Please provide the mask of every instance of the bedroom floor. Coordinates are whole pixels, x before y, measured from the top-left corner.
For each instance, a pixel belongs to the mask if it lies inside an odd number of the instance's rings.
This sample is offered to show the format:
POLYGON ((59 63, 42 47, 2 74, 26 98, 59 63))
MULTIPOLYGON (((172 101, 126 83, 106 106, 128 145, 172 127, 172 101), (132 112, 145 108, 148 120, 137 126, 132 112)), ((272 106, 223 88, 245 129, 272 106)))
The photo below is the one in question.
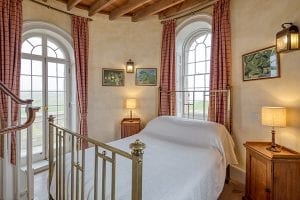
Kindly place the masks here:
MULTIPOLYGON (((225 185, 224 189, 219 199, 220 200, 241 200, 244 192, 244 186, 241 184, 235 181, 231 181, 230 183, 225 185)), ((34 178, 35 192, 35 200, 46 200, 48 199, 47 186, 48 185, 47 180, 48 174, 47 176, 48 171, 44 171, 46 172, 43 172, 36 174, 34 178)))

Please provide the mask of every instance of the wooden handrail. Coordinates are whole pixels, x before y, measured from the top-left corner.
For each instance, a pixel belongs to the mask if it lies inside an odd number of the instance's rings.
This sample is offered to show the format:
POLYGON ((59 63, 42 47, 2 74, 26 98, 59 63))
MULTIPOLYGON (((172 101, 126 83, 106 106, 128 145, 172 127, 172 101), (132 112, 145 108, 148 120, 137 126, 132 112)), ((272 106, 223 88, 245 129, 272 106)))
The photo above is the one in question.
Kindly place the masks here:
POLYGON ((19 104, 25 105, 32 104, 33 100, 31 99, 23 100, 18 97, 18 96, 11 92, 9 88, 6 87, 4 83, 0 81, 0 90, 4 92, 6 94, 11 97, 12 100, 19 104))
POLYGON ((7 133, 16 131, 28 128, 34 121, 36 116, 36 112, 38 112, 40 108, 41 107, 29 107, 28 110, 28 118, 26 122, 24 124, 16 126, 8 127, 0 130, 0 135, 3 135, 7 133))

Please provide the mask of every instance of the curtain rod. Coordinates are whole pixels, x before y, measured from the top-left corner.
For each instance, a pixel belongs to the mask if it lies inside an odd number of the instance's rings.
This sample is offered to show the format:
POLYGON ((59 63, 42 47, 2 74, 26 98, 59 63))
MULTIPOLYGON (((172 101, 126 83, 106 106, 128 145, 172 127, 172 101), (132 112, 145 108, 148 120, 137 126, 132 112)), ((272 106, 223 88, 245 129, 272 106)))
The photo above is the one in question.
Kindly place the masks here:
MULTIPOLYGON (((32 0, 30 1, 40 5, 48 8, 49 9, 50 9, 66 14, 71 16, 74 15, 76 15, 70 12, 65 11, 54 7, 48 4, 46 4, 36 0, 32 0)), ((88 21, 93 21, 93 20, 92 18, 84 17, 88 19, 88 21)))
POLYGON ((162 23, 165 21, 172 19, 178 19, 188 16, 193 15, 197 12, 210 7, 214 5, 217 1, 220 1, 218 0, 214 0, 212 1, 207 3, 203 5, 196 8, 194 9, 196 10, 190 11, 189 11, 179 14, 165 18, 161 20, 161 24, 162 23))

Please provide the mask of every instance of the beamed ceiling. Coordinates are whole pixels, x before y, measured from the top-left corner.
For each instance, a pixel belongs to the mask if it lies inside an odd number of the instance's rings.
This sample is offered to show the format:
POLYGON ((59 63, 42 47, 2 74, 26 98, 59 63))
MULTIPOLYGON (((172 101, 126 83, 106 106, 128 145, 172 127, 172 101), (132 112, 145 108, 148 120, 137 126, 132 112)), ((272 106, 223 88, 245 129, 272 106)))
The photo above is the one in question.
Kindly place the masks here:
POLYGON ((136 22, 144 19, 149 16, 154 15, 158 15, 161 20, 173 17, 174 16, 190 12, 194 12, 196 9, 200 9, 208 6, 217 0, 56 0, 65 3, 69 11, 76 7, 82 9, 87 10, 90 16, 100 13, 109 15, 109 20, 114 20, 122 16, 126 16, 131 17, 132 21, 136 22))

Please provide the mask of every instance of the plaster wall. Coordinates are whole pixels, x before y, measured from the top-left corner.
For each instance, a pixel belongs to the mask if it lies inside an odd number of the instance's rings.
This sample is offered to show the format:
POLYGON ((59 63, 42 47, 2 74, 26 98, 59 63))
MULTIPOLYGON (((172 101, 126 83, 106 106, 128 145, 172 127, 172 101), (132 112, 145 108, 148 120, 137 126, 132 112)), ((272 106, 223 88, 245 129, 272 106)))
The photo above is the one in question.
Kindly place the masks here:
POLYGON ((300 27, 300 2, 296 0, 287 0, 283 1, 279 0, 253 0, 249 1, 241 0, 231 0, 231 15, 232 37, 232 68, 233 90, 233 131, 240 162, 239 168, 245 169, 245 150, 242 144, 248 141, 256 141, 258 140, 271 141, 271 127, 262 126, 260 120, 260 111, 262 106, 284 106, 288 108, 287 118, 287 127, 275 129, 277 133, 276 137, 277 143, 299 151, 300 151, 300 71, 299 65, 300 61, 300 51, 296 51, 280 55, 281 78, 272 79, 249 81, 244 82, 242 72, 242 55, 249 52, 271 46, 276 44, 275 35, 281 28, 281 24, 285 22, 292 22, 300 27))

